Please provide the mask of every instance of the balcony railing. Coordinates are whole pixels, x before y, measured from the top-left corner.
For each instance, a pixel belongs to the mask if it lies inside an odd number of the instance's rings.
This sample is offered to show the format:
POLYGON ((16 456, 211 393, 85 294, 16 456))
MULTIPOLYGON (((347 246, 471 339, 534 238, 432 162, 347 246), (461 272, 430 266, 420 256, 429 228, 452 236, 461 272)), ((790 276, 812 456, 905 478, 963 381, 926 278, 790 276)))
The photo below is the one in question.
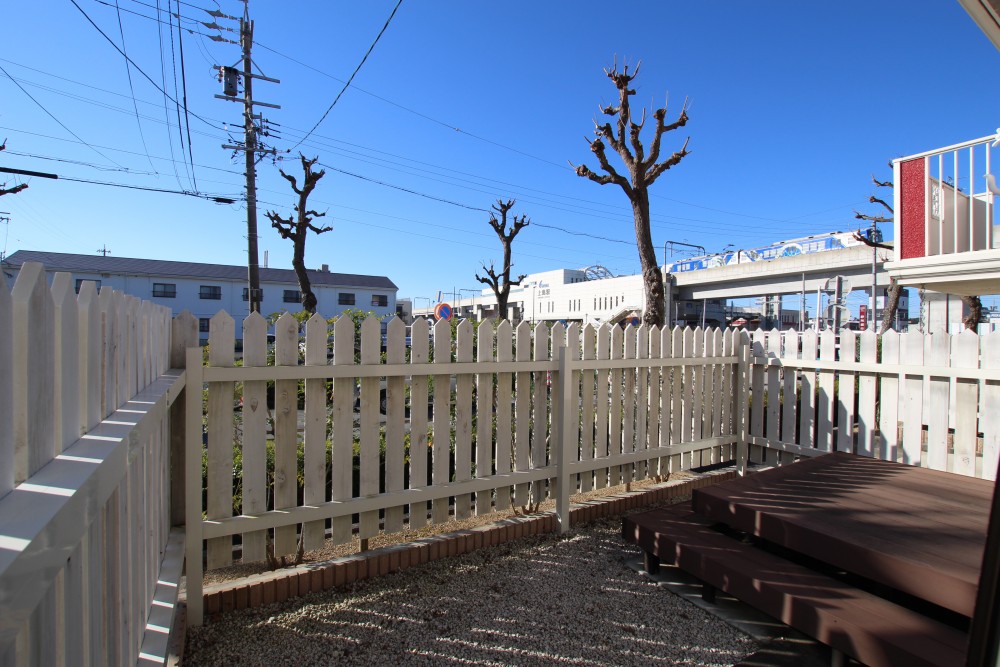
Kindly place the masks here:
POLYGON ((997 135, 986 137, 915 155, 894 160, 896 262, 921 258, 994 249, 994 231, 993 194, 990 190, 992 154, 997 135))

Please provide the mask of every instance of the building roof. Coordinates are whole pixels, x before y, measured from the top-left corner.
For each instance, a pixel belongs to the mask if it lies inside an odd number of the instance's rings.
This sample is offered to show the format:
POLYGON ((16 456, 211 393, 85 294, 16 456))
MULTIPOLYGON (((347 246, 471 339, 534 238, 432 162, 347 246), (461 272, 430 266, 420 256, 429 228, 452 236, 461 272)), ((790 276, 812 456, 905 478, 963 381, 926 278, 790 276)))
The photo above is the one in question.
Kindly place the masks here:
MULTIPOLYGON (((106 256, 20 250, 4 259, 4 265, 19 268, 24 262, 41 262, 48 270, 73 272, 123 274, 135 276, 146 276, 188 278, 199 278, 242 281, 247 278, 247 267, 240 266, 106 256)), ((388 277, 338 273, 318 270, 308 270, 309 279, 315 285, 322 285, 394 290, 399 289, 388 277)), ((290 269, 260 268, 260 283, 297 283, 295 273, 290 269)))

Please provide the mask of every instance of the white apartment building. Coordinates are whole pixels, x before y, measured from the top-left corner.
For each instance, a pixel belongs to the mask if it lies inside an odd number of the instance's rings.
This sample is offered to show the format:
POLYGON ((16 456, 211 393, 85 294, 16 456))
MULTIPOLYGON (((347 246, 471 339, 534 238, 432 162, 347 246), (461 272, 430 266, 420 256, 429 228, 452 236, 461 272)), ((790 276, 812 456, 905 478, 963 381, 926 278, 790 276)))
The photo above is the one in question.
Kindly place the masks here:
MULTIPOLYGON (((520 286, 511 288, 507 315, 510 320, 579 322, 585 324, 615 323, 641 318, 644 306, 644 289, 641 275, 602 277, 590 269, 559 269, 527 275, 520 286)), ((680 302, 673 299, 668 286, 667 310, 671 324, 699 326, 704 322, 708 326, 725 326, 724 301, 710 300, 706 302, 680 302)), ((491 289, 486 288, 479 295, 449 300, 456 316, 482 319, 497 315, 497 300, 491 289)), ((434 304, 427 308, 414 309, 414 316, 427 316, 433 314, 434 304)))
MULTIPOLYGON (((125 293, 171 308, 174 314, 187 310, 198 318, 202 338, 206 339, 210 318, 222 309, 239 321, 248 313, 247 267, 239 266, 20 250, 8 256, 0 266, 10 286, 24 262, 42 262, 50 279, 55 272, 69 272, 75 280, 77 291, 83 281, 94 281, 99 288, 107 286, 125 293)), ((308 271, 312 289, 318 301, 317 312, 328 319, 348 309, 358 309, 384 316, 397 314, 396 286, 388 277, 334 273, 324 264, 321 269, 308 271)), ((262 291, 261 312, 264 316, 281 311, 297 312, 301 309, 301 297, 294 271, 287 269, 260 268, 260 278, 262 291)), ((241 326, 236 326, 237 336, 241 336, 241 326)))

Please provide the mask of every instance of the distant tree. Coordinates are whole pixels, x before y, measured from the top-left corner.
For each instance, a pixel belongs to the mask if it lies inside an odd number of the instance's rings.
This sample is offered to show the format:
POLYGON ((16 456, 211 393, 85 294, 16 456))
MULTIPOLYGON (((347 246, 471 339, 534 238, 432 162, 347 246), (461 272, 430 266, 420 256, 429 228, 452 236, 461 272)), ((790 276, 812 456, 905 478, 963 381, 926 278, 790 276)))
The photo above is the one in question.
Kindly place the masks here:
POLYGON ((279 169, 279 173, 291 184, 292 189, 298 196, 298 202, 294 209, 296 215, 284 218, 273 211, 268 211, 266 215, 281 237, 292 241, 294 250, 292 264, 299 284, 303 309, 309 313, 315 313, 317 300, 311 289, 311 284, 306 270, 304 257, 307 235, 310 230, 318 235, 331 230, 330 226, 318 227, 312 224, 313 219, 326 215, 313 210, 308 210, 307 199, 325 173, 325 169, 314 173, 312 169, 319 157, 308 159, 299 154, 304 174, 303 185, 299 188, 295 177, 290 175, 279 169))
MULTIPOLYGON (((9 188, 6 187, 6 182, 0 184, 0 196, 19 193, 23 190, 28 188, 28 184, 22 183, 9 188)), ((6 139, 0 146, 0 151, 6 150, 6 139)))
MULTIPOLYGON (((891 278, 889 288, 887 292, 887 301, 883 314, 878 333, 883 334, 891 328, 895 320, 902 288, 895 278, 891 278)), ((961 296, 962 301, 968 313, 963 320, 964 326, 970 330, 977 331, 982 318, 982 304, 979 296, 961 296)), ((868 202, 880 205, 889 215, 873 215, 865 214, 855 211, 855 218, 873 223, 873 229, 877 224, 894 222, 894 210, 884 199, 871 195, 868 202)), ((892 249, 892 246, 877 242, 865 236, 859 230, 855 235, 856 239, 869 246, 875 248, 892 249)), ((877 188, 893 188, 893 181, 879 181, 873 174, 872 181, 877 188)))
POLYGON ((640 259, 645 291, 645 309, 642 320, 649 325, 663 326, 665 320, 665 305, 663 276, 657 262, 650 231, 650 212, 648 188, 664 172, 677 164, 688 154, 688 137, 681 149, 659 163, 661 137, 666 133, 686 125, 688 118, 685 103, 677 120, 670 124, 665 124, 666 108, 657 109, 653 114, 656 125, 647 158, 640 136, 645 120, 645 108, 639 123, 632 122, 629 98, 637 92, 629 86, 638 73, 641 63, 637 65, 634 73, 629 75, 627 63, 619 73, 616 62, 611 69, 604 72, 617 88, 619 105, 602 107, 601 111, 611 118, 617 117, 617 127, 613 128, 610 122, 600 124, 595 120, 595 139, 587 140, 604 174, 597 174, 585 165, 574 166, 578 176, 587 178, 601 185, 616 184, 625 192, 632 206, 637 247, 640 259), (617 152, 628 171, 627 176, 618 173, 607 159, 605 141, 617 152))
POLYGON ((510 231, 507 230, 508 213, 515 204, 516 200, 498 200, 496 205, 491 207, 489 223, 499 238, 503 248, 503 267, 499 273, 495 270, 495 263, 491 262, 488 268, 484 262, 482 266, 486 274, 485 277, 475 273, 475 278, 492 289, 496 297, 498 306, 498 320, 506 319, 508 299, 511 287, 520 285, 527 274, 520 274, 516 280, 511 281, 511 248, 512 242, 521 229, 529 225, 530 221, 526 215, 512 216, 510 231), (499 220, 495 214, 500 214, 499 220))

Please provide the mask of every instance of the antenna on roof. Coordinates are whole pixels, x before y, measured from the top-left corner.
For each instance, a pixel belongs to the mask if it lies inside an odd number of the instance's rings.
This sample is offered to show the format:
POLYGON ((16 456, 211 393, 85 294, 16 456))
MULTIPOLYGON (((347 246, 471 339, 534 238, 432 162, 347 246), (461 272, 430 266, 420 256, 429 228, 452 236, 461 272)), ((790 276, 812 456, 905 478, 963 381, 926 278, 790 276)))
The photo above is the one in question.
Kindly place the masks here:
POLYGON ((96 252, 106 257, 107 255, 111 254, 111 251, 107 248, 105 243, 101 248, 95 251, 96 252))

